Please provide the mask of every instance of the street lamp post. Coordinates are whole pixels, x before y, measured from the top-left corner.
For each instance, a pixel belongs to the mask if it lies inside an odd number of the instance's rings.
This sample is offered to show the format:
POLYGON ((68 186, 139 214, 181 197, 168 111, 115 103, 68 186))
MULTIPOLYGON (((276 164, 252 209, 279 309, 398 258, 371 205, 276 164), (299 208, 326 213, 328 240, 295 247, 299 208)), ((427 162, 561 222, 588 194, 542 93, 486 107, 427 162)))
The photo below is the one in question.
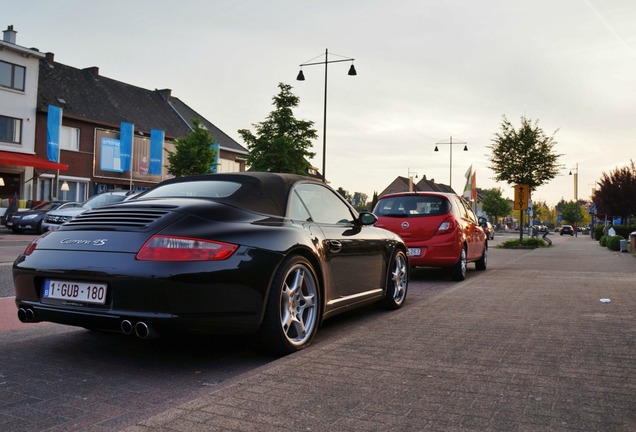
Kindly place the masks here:
MULTIPOLYGON (((578 212, 579 207, 578 206, 578 161, 575 168, 570 170, 569 175, 573 175, 574 185, 574 201, 578 212)), ((578 237, 578 231, 579 215, 577 214, 576 224, 575 229, 575 236, 578 237)))
POLYGON ((453 145, 459 145, 463 144, 464 146, 463 151, 468 151, 467 144, 466 142, 457 141, 453 142, 453 139, 451 135, 449 142, 437 142, 434 151, 439 151, 438 146, 439 145, 449 145, 450 147, 450 171, 449 186, 452 190, 452 155, 453 145))
POLYGON ((575 202, 578 202, 578 163, 577 161, 576 166, 576 167, 570 170, 569 175, 573 175, 574 185, 574 198, 575 202))
POLYGON ((306 63, 300 64, 301 69, 296 79, 303 82, 305 79, 303 72, 302 67, 316 65, 324 65, 325 74, 324 83, 324 99, 323 122, 323 151, 322 172, 323 182, 326 182, 326 131, 327 109, 327 93, 328 63, 346 62, 351 61, 352 63, 347 74, 354 77, 357 73, 353 64, 354 58, 344 58, 336 60, 328 60, 328 49, 326 49, 324 62, 312 62, 313 59, 306 63))

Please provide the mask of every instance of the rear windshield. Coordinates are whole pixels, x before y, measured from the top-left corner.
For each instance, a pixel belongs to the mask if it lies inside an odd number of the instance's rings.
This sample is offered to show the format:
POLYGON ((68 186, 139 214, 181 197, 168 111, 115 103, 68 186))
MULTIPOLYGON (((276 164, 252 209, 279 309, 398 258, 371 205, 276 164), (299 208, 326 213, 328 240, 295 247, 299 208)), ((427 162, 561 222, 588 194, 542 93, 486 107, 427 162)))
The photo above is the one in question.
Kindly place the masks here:
POLYGON ((171 183, 159 186, 143 194, 143 198, 187 197, 210 198, 224 198, 230 196, 240 188, 241 184, 237 182, 225 181, 191 181, 183 182, 171 183))
POLYGON ((438 196, 413 195, 401 196, 385 198, 381 199, 376 206, 373 212, 376 216, 413 217, 435 216, 445 214, 450 211, 450 204, 446 198, 438 196))

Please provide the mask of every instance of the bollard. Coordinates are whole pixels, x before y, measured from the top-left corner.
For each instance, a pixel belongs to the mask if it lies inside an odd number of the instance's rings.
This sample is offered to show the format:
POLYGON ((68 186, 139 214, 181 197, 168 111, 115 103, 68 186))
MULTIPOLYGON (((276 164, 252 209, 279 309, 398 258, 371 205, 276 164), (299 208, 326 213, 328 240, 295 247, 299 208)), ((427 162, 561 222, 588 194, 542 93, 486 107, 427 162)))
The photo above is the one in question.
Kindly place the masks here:
POLYGON ((630 250, 632 253, 636 253, 636 231, 633 232, 629 234, 631 235, 629 236, 630 240, 630 250))
POLYGON ((620 252, 627 252, 627 240, 623 239, 621 239, 620 242, 620 252))

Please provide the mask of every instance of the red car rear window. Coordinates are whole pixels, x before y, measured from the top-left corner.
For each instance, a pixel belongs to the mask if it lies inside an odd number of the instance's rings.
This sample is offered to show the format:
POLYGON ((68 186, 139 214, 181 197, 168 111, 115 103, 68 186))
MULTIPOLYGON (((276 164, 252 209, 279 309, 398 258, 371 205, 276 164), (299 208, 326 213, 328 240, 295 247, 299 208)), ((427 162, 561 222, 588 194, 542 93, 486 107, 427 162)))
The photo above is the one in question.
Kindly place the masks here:
POLYGON ((414 195, 405 195, 385 198, 381 199, 376 206, 373 213, 377 216, 393 217, 414 217, 437 216, 447 214, 450 210, 450 204, 446 198, 438 196, 414 195))

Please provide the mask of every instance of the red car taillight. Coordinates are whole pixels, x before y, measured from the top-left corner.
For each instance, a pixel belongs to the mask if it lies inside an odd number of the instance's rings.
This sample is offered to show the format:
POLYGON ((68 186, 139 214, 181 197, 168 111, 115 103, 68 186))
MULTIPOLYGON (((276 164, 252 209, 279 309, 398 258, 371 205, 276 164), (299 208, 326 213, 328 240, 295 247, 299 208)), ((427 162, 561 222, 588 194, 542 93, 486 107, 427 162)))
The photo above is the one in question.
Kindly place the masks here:
POLYGON ((223 260, 231 256, 238 247, 237 245, 222 242, 199 239, 182 237, 156 235, 149 239, 144 245, 137 254, 136 259, 146 261, 200 261, 223 260))
POLYGON ((47 232, 36 238, 29 244, 23 253, 23 255, 27 256, 32 254, 37 248, 39 242, 45 237, 50 234, 50 231, 47 231, 47 232))
POLYGON ((454 232, 458 225, 456 219, 451 217, 446 219, 441 223, 436 232, 435 235, 439 235, 446 234, 454 232))

